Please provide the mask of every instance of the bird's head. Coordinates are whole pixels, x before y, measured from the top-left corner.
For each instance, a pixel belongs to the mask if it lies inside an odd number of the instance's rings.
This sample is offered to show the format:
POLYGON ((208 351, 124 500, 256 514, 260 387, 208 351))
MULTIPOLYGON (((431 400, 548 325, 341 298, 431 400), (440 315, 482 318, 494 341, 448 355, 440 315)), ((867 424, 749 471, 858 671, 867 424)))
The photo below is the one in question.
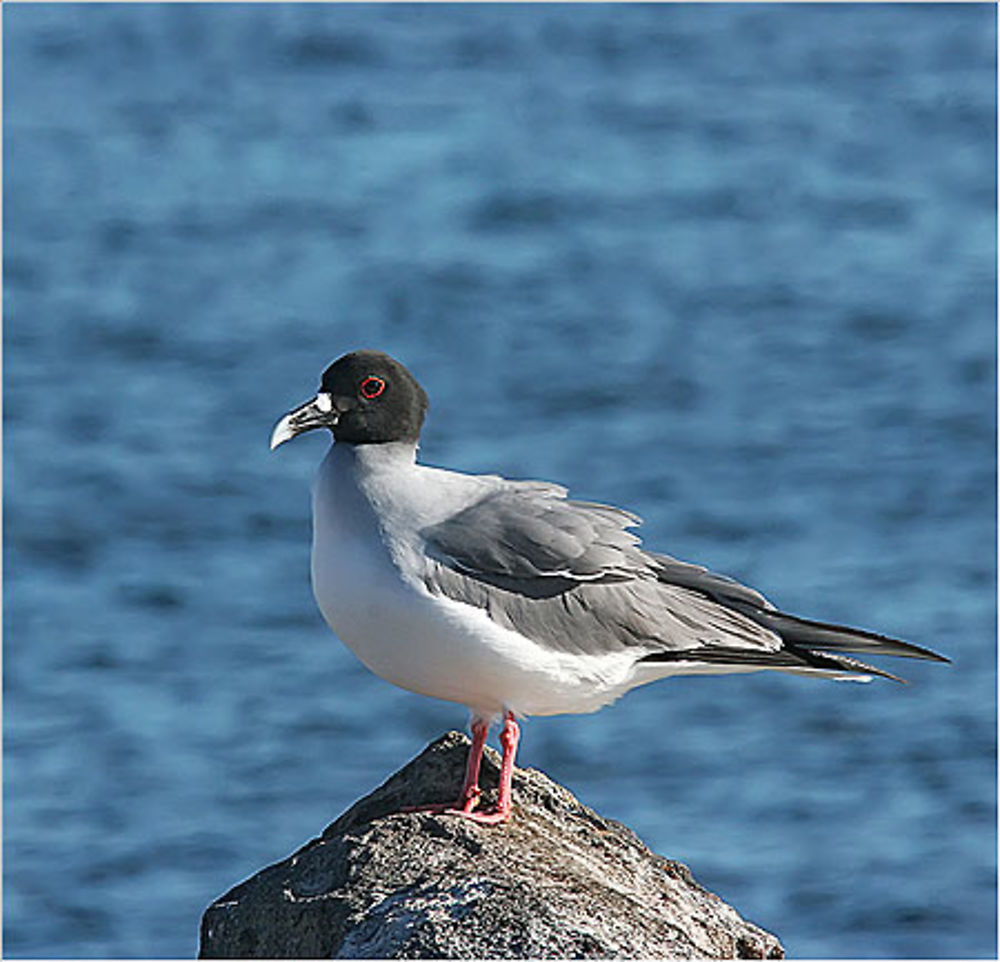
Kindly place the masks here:
POLYGON ((427 394, 404 366, 385 353, 371 350, 361 350, 341 356, 325 370, 316 396, 285 415, 274 428, 270 443, 272 449, 302 433, 318 428, 326 428, 332 431, 336 441, 354 444, 371 444, 403 441, 416 443, 428 406, 427 394))

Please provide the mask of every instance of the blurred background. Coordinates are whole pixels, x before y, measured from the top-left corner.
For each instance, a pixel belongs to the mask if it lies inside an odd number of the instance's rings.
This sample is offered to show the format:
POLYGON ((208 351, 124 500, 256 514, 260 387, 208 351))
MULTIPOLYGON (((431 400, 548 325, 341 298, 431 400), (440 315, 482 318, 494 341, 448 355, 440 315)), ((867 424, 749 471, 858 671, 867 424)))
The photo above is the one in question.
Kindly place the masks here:
POLYGON ((622 821, 802 957, 988 957, 996 955, 996 14, 993 5, 21 5, 4 7, 4 945, 6 957, 193 956, 202 909, 236 882, 301 845, 445 730, 465 725, 464 709, 410 695, 368 674, 322 623, 308 587, 309 480, 328 443, 317 433, 269 455, 267 441, 276 418, 314 391, 323 366, 352 347, 381 347, 405 361, 432 395, 422 459, 456 469, 560 481, 579 498, 613 501, 642 514, 647 545, 746 580, 789 611, 876 629, 947 653, 955 664, 894 663, 912 684, 841 685, 770 674, 662 681, 595 715, 528 720, 518 761, 542 769, 603 814, 622 821))

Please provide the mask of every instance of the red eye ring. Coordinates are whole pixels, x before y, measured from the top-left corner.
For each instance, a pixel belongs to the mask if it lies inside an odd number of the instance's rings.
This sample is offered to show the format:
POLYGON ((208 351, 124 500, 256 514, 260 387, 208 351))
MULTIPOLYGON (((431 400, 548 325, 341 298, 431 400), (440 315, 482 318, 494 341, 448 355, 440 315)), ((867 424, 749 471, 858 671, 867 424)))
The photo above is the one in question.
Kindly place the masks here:
POLYGON ((382 394, 386 387, 386 382, 381 378, 374 376, 367 376, 361 382, 359 386, 359 393, 365 398, 370 400, 376 398, 382 394))

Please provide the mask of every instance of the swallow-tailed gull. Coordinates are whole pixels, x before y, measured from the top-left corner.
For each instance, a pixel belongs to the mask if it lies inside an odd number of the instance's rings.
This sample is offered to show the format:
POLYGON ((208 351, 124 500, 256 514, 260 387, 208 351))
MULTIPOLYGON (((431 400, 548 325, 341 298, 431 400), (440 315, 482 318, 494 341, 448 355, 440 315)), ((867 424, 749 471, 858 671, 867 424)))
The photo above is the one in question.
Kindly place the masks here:
POLYGON ((773 670, 840 680, 895 676, 837 651, 948 661, 930 650, 863 630, 819 622, 780 612, 757 591, 705 568, 642 549, 632 529, 641 519, 617 507, 568 499, 566 488, 546 482, 509 480, 495 475, 470 475, 418 464, 415 456, 428 401, 423 388, 403 365, 382 352, 363 350, 344 355, 324 370, 317 395, 279 420, 271 438, 271 449, 308 430, 329 428, 335 440, 320 467, 313 489, 312 588, 328 625, 371 671, 404 689, 468 706, 473 736, 464 783, 455 806, 426 806, 425 810, 458 814, 485 823, 505 822, 511 812, 511 780, 519 735, 518 717, 596 711, 633 688, 672 675, 773 670), (498 803, 489 811, 478 810, 480 761, 491 722, 502 716, 502 760, 498 803))

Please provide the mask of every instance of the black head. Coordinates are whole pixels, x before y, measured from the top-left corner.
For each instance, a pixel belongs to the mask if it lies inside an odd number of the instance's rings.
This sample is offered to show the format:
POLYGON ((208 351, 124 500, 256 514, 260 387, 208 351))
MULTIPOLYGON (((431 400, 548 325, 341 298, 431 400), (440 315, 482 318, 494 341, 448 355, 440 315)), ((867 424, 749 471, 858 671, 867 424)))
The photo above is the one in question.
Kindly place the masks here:
POLYGON ((276 426, 271 439, 271 449, 301 433, 323 427, 330 429, 337 441, 353 444, 385 443, 401 441, 416 442, 428 407, 428 399, 423 389, 404 366, 383 352, 364 350, 343 355, 324 371, 317 396, 286 415, 276 426))

